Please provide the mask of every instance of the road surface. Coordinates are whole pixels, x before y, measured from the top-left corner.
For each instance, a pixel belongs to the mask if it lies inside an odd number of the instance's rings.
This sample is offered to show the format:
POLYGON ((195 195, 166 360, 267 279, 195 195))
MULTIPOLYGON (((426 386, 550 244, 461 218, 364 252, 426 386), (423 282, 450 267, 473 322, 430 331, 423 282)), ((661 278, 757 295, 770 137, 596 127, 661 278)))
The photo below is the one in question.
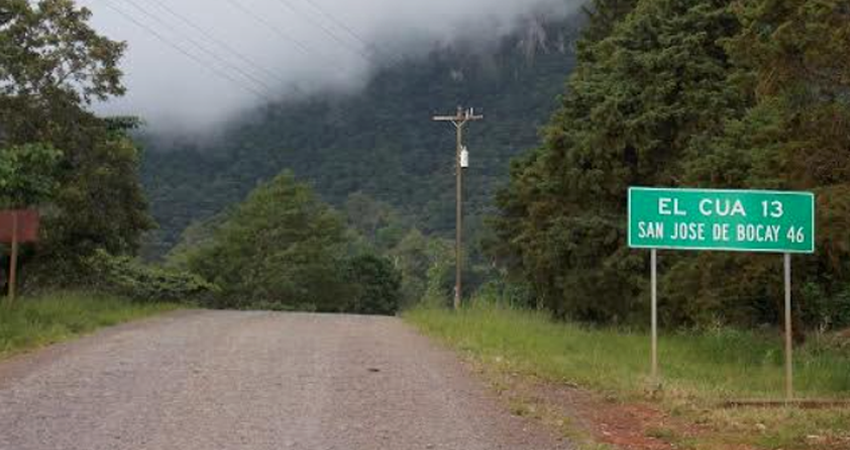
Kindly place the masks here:
POLYGON ((65 344, 0 364, 0 450, 232 450, 417 450, 421 449, 482 450, 532 450, 567 449, 569 445, 528 421, 513 416, 448 352, 429 342, 398 319, 256 312, 188 312, 115 328, 70 344, 65 344))

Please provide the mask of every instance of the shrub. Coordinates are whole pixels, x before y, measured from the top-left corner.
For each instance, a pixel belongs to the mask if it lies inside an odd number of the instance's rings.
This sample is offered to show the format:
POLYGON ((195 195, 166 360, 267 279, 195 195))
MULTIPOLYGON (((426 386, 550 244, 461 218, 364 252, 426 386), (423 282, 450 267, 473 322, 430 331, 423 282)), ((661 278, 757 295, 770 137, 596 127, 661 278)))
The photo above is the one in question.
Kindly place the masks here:
POLYGON ((224 219, 205 244, 189 255, 188 266, 192 271, 221 287, 222 291, 211 306, 224 309, 265 309, 288 310, 304 307, 321 312, 334 312, 342 310, 346 302, 348 286, 339 274, 344 271, 344 256, 348 242, 345 227, 339 214, 317 196, 308 185, 299 182, 289 173, 284 173, 254 191, 224 219))
POLYGON ((213 295, 219 291, 218 287, 208 282, 197 275, 178 270, 146 265, 128 257, 120 257, 111 255, 105 251, 99 250, 85 261, 92 274, 94 287, 139 301, 148 302, 160 301, 183 302, 191 301, 205 302, 213 295))
POLYGON ((361 314, 394 315, 399 309, 401 301, 401 274, 388 259, 370 255, 365 255, 352 258, 348 264, 348 279, 352 286, 351 302, 346 308, 346 312, 361 314))

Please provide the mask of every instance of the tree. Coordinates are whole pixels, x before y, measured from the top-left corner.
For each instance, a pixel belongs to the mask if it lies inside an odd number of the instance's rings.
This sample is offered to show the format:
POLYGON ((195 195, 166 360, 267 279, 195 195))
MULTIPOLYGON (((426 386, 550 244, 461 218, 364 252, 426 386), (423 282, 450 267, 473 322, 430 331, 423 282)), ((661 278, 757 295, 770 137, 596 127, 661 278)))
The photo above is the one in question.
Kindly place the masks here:
POLYGON ((127 45, 100 36, 88 23, 92 13, 69 0, 42 0, 36 3, 24 0, 9 0, 0 5, 0 136, 6 147, 21 149, 43 147, 61 151, 55 176, 57 186, 44 220, 44 238, 36 258, 45 266, 72 265, 66 270, 52 270, 43 280, 55 280, 77 272, 74 266, 99 247, 112 253, 133 254, 138 250, 142 234, 154 227, 138 178, 139 152, 128 136, 128 130, 138 124, 135 119, 105 120, 96 116, 87 109, 93 101, 123 95, 125 90, 121 82, 122 73, 118 65, 127 45))
MULTIPOLYGON (((796 303, 811 326, 832 322, 847 308, 848 234, 850 163, 850 101, 850 4, 847 0, 737 1, 705 0, 628 2, 599 0, 585 39, 580 46, 579 66, 572 76, 562 106, 544 132, 544 144, 513 163, 510 185, 497 196, 500 210, 489 251, 517 284, 531 286, 540 304, 563 316, 598 322, 618 322, 646 313, 646 252, 634 252, 625 247, 625 190, 630 185, 814 190, 818 195, 819 225, 818 256, 798 259, 795 285, 802 287, 796 303)), ((664 255, 661 284, 662 319, 671 325, 700 325, 722 320, 741 325, 777 323, 781 308, 781 264, 776 257, 715 253, 664 255)))
POLYGON ((350 259, 348 266, 348 281, 354 286, 354 292, 350 299, 350 303, 345 307, 344 311, 359 314, 394 315, 401 307, 401 274, 388 259, 373 255, 364 255, 350 259))
POLYGON ((214 234, 213 240, 188 257, 191 270, 222 288, 222 299, 215 305, 221 307, 265 307, 277 309, 305 309, 331 312, 344 310, 351 288, 344 278, 346 239, 345 228, 340 215, 319 200, 308 186, 297 182, 291 173, 284 173, 253 191, 246 200, 236 208, 214 234))
POLYGON ((498 242, 492 249, 494 256, 508 269, 509 275, 531 286, 540 305, 563 317, 606 322, 627 320, 644 286, 637 273, 646 263, 625 248, 625 197, 629 185, 678 185, 681 181, 681 159, 696 131, 721 127, 724 117, 737 106, 735 99, 725 81, 730 63, 719 41, 736 33, 736 22, 723 1, 697 0, 680 1, 651 0, 639 2, 632 8, 628 2, 598 2, 597 10, 615 13, 591 16, 590 34, 581 45, 579 65, 571 78, 562 106, 544 132, 544 145, 513 164, 511 185, 497 197, 502 214, 495 223, 498 242))
MULTIPOLYGON (((57 187, 56 168, 61 153, 49 146, 41 145, 24 145, 15 147, 0 148, 0 209, 14 209, 35 207, 52 197, 57 187)), ((0 270, 3 276, 0 285, 5 293, 8 288, 11 249, 3 248, 0 258, 0 270)), ((27 255, 19 260, 19 267, 29 259, 27 255)))
MULTIPOLYGON (((815 191, 818 199, 818 236, 816 257, 796 258, 796 304, 801 311, 795 318, 807 318, 810 327, 840 324, 842 315, 848 308, 847 300, 850 250, 850 118, 850 0, 811 1, 797 0, 778 2, 759 0, 732 4, 732 9, 741 24, 741 32, 727 41, 725 47, 736 66, 729 78, 741 97, 750 99, 752 106, 742 113, 729 119, 721 131, 701 139, 695 147, 684 177, 693 184, 815 191)), ((732 299, 760 299, 745 302, 750 308, 761 311, 763 320, 778 321, 782 294, 769 288, 779 281, 776 264, 770 258, 714 257, 725 262, 725 288, 718 289, 717 277, 699 277, 703 281, 695 287, 705 296, 720 297, 719 290, 732 299)))
POLYGON ((122 71, 117 67, 127 44, 112 41, 99 35, 87 23, 91 17, 91 12, 85 8, 77 8, 73 0, 42 0, 35 2, 24 0, 7 0, 0 7, 0 76, 3 83, 0 91, 7 100, 22 99, 41 99, 40 105, 33 105, 36 109, 49 108, 58 99, 64 99, 62 103, 89 104, 93 100, 105 100, 110 97, 123 95, 125 90, 121 83, 122 71))
POLYGON ((25 145, 13 147, 0 148, 0 208, 20 208, 36 206, 51 198, 57 187, 56 172, 57 164, 62 155, 58 150, 46 145, 25 145))

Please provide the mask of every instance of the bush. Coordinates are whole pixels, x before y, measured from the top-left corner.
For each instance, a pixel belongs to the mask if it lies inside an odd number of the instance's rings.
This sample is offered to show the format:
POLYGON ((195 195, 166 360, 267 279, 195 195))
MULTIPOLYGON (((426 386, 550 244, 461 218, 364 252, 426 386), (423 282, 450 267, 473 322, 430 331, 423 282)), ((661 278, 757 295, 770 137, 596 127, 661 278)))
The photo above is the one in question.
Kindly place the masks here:
POLYGON ((139 301, 148 302, 185 302, 190 301, 205 302, 213 295, 219 291, 218 287, 208 282, 199 276, 183 271, 146 265, 128 257, 119 257, 111 255, 102 250, 97 250, 95 254, 87 259, 86 263, 92 274, 94 287, 139 301))
POLYGON ((304 308, 322 312, 336 312, 344 309, 349 288, 340 273, 345 273, 344 255, 349 243, 344 224, 339 214, 319 199, 308 185, 298 182, 290 173, 284 173, 254 191, 224 219, 204 245, 188 255, 188 266, 191 271, 220 286, 222 291, 210 306, 225 309, 262 309, 291 310, 304 308))
POLYGON ((803 286, 800 301, 804 322, 813 325, 822 330, 839 330, 850 326, 850 285, 833 293, 828 293, 822 285, 810 282, 803 286))
POLYGON ((399 310, 401 299, 401 274, 388 259, 370 255, 366 255, 353 258, 349 261, 347 275, 353 291, 350 304, 346 306, 346 312, 360 314, 393 315, 399 310))

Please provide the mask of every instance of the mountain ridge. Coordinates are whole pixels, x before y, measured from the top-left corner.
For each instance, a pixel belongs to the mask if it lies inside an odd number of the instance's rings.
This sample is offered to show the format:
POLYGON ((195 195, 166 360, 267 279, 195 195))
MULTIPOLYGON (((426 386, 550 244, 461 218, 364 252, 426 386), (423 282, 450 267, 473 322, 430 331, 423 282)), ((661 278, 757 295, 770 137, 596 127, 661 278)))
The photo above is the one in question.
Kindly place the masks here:
POLYGON ((555 109, 574 61, 573 44, 580 30, 580 16, 548 21, 539 16, 529 16, 522 28, 498 41, 492 51, 483 51, 463 42, 435 48, 425 57, 377 70, 363 91, 346 94, 322 93, 295 103, 258 107, 240 121, 230 122, 213 142, 167 141, 143 135, 138 139, 146 149, 143 165, 143 179, 160 229, 150 235, 144 256, 157 259, 179 242, 181 232, 194 222, 207 219, 243 199, 256 185, 290 168, 298 178, 311 183, 325 200, 339 206, 350 193, 361 192, 394 206, 416 226, 427 233, 446 233, 454 227, 454 131, 431 121, 431 115, 452 112, 457 105, 474 106, 488 117, 470 129, 466 140, 472 154, 472 167, 468 174, 467 198, 471 227, 489 211, 493 192, 506 180, 510 159, 538 143, 538 132, 555 109))

